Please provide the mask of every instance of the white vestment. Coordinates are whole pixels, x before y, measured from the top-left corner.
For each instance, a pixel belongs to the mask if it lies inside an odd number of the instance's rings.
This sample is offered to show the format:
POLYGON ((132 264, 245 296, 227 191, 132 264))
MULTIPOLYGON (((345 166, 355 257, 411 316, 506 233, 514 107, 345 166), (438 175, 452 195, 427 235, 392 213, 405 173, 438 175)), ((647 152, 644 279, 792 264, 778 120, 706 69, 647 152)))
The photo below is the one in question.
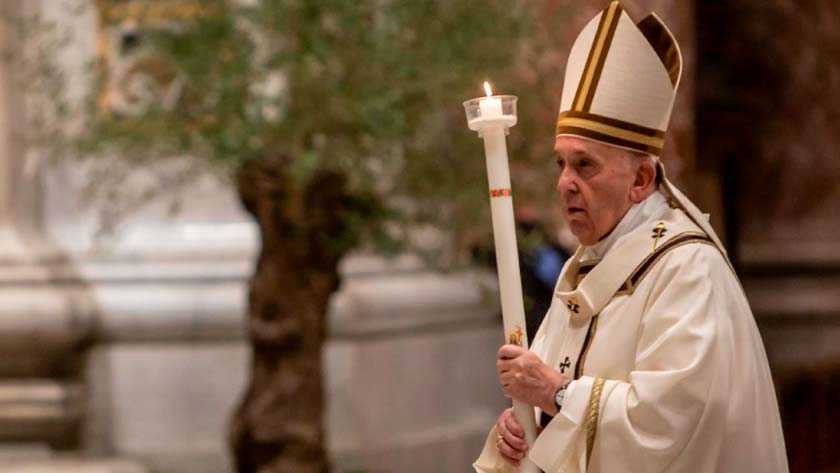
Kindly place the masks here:
MULTIPOLYGON (((548 423, 528 452, 528 457, 546 473, 598 472, 779 473, 788 471, 785 449, 774 389, 762 341, 741 286, 715 238, 702 230, 684 211, 673 207, 662 193, 657 192, 641 204, 632 207, 609 236, 593 246, 580 248, 563 268, 551 306, 535 338, 531 349, 548 365, 575 378, 567 390, 561 411, 548 423)), ((478 473, 504 473, 517 471, 502 459, 496 447, 497 432, 494 427, 474 467, 478 473)))

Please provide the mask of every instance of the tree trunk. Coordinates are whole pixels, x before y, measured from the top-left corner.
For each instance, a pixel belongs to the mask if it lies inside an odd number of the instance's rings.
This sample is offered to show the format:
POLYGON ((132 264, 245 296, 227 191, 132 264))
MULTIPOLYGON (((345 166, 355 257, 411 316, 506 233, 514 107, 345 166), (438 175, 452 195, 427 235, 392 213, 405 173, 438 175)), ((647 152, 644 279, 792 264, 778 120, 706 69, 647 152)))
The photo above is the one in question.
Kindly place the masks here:
POLYGON ((253 349, 249 385, 232 419, 229 439, 238 473, 328 473, 329 467, 324 445, 323 419, 322 348, 325 339, 328 299, 338 286, 337 263, 348 246, 340 244, 345 235, 347 217, 343 211, 348 200, 343 176, 328 172, 319 173, 304 186, 298 186, 285 171, 286 160, 279 158, 246 164, 239 171, 237 178, 238 191, 245 208, 256 218, 263 243, 249 290, 247 332, 253 349))

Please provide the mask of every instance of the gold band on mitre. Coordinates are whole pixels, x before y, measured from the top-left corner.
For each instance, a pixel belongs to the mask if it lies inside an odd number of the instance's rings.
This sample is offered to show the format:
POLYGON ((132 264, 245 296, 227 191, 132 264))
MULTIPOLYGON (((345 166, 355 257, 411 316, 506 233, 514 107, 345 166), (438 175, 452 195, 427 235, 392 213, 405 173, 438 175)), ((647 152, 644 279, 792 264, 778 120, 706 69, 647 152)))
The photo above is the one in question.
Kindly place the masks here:
POLYGON ((556 132, 557 136, 576 136, 658 156, 662 153, 665 135, 673 106, 682 66, 681 54, 673 35, 654 13, 637 24, 632 21, 618 1, 613 1, 606 9, 590 21, 577 38, 570 52, 556 132))
POLYGON ((665 132, 658 130, 611 118, 585 112, 576 112, 570 111, 561 113, 558 119, 556 132, 557 136, 564 135, 576 135, 594 140, 637 151, 648 153, 659 156, 663 150, 665 132))

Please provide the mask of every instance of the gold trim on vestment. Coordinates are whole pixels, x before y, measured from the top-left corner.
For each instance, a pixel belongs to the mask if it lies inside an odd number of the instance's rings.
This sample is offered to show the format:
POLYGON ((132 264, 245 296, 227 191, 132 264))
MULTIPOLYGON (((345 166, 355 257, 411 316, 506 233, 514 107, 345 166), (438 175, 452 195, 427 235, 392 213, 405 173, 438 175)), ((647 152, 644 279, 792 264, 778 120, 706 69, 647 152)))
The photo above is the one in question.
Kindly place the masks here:
POLYGON ((587 260, 579 263, 578 273, 575 278, 575 289, 589 272, 595 268, 600 261, 601 260, 587 260))
MULTIPOLYGON (((713 244, 705 233, 699 232, 686 232, 676 236, 654 251, 640 263, 630 276, 625 282, 622 287, 613 297, 625 295, 631 295, 658 260, 668 252, 684 245, 694 243, 713 244)), ((597 330, 598 320, 600 314, 595 314, 592 318, 579 355, 575 367, 575 379, 579 379, 583 374, 584 369, 587 356, 597 330)))
POLYGON ((589 468, 590 459, 594 446, 594 442, 596 437, 598 425, 600 409, 600 401, 605 380, 601 378, 597 378, 594 382, 592 388, 586 415, 585 419, 586 433, 586 467, 589 468))
POLYGON ((583 372, 587 355, 593 340, 597 329, 599 314, 597 314, 590 320, 590 324, 579 356, 578 357, 575 368, 575 379, 579 379, 583 374, 583 372))
POLYGON ((623 285, 620 290, 616 292, 615 296, 631 295, 658 260, 668 252, 684 245, 694 243, 708 244, 715 245, 705 233, 699 232, 686 232, 676 236, 654 251, 640 263, 623 285))
POLYGON ((578 265, 582 268, 586 267, 590 268, 595 266, 602 260, 598 259, 592 259, 588 260, 582 261, 578 265))

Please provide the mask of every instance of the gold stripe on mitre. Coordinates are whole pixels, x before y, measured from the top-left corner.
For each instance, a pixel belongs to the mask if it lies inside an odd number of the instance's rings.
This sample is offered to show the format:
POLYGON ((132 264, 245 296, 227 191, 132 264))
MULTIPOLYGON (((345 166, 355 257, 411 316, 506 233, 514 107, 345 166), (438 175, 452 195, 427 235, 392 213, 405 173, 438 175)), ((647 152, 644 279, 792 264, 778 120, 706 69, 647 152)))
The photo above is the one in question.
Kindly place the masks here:
POLYGON ((661 20, 653 13, 637 24, 628 16, 617 0, 613 2, 583 29, 570 51, 556 132, 557 136, 576 136, 627 149, 661 156, 664 145, 664 136, 668 126, 682 67, 682 60, 676 40, 661 20))
POLYGON ((618 1, 613 1, 602 15, 592 48, 588 57, 575 97, 573 109, 580 111, 585 110, 587 105, 591 104, 606 57, 609 51, 620 16, 623 10, 618 1))
POLYGON ((583 112, 565 112, 560 114, 556 129, 556 136, 567 135, 579 136, 619 147, 657 156, 661 155, 664 145, 664 132, 660 130, 650 129, 626 122, 583 112))

